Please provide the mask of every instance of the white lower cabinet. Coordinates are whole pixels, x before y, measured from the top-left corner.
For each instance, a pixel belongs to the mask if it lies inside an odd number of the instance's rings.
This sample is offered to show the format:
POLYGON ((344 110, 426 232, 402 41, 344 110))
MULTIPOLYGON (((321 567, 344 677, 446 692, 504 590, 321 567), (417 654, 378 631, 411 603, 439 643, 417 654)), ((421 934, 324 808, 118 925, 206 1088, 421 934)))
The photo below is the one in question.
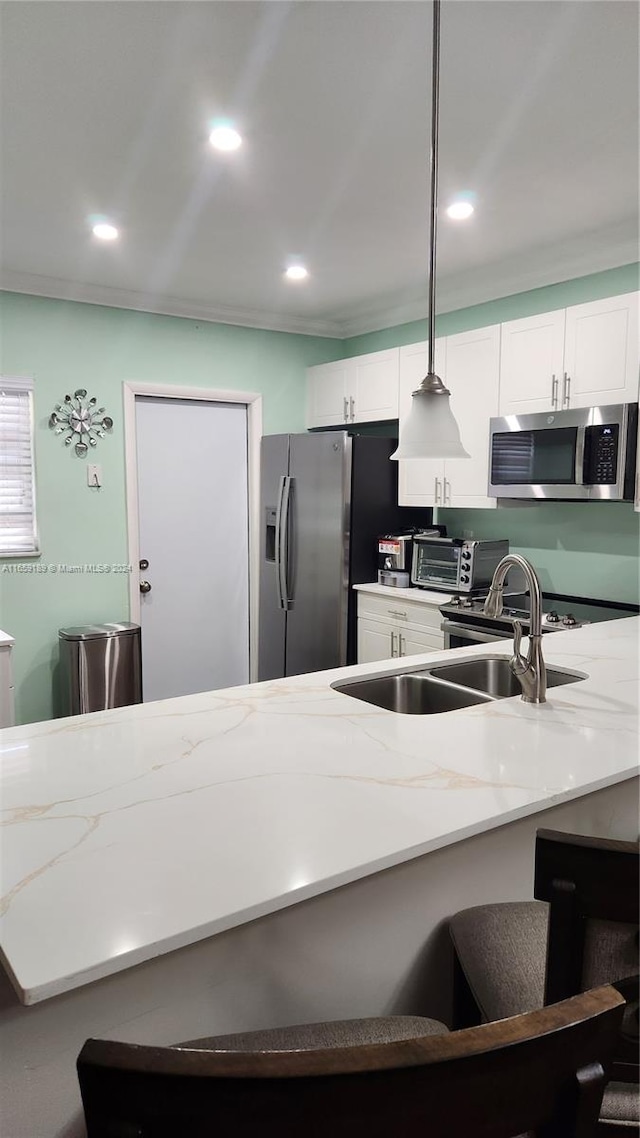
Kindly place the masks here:
POLYGON ((442 618, 437 605, 423 602, 395 600, 395 596, 372 595, 359 591, 358 602, 358 663, 365 663, 432 652, 442 651, 444 647, 444 636, 440 628, 442 618))
POLYGON ((4 638, 0 644, 0 728, 5 728, 13 726, 15 722, 14 699, 14 688, 11 656, 13 641, 0 632, 0 638, 4 638))

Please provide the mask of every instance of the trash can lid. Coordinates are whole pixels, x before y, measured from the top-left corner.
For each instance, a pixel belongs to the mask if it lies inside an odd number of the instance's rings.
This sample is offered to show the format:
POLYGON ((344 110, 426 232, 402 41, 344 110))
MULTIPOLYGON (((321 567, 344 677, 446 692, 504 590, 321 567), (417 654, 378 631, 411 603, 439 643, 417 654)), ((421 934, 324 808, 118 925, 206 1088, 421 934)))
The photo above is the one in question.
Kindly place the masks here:
POLYGON ((70 627, 59 630, 59 637, 68 640, 87 640, 97 638, 104 638, 134 634, 140 630, 140 625, 126 622, 113 622, 109 623, 70 627))

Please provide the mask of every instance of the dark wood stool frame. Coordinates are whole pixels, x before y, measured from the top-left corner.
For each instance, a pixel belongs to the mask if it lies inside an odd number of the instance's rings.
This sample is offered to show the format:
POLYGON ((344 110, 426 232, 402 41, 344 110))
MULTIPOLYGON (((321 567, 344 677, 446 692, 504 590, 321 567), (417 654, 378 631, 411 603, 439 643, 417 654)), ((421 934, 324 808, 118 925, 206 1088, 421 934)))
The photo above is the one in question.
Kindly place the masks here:
MULTIPOLYGON (((549 903, 549 917, 545 990, 545 1004, 551 1004, 581 991, 587 922, 594 919, 640 925, 640 848, 637 843, 573 835, 540 829, 536 839, 534 896, 549 903)), ((638 1037, 621 1030, 611 1072, 611 1080, 638 1084, 640 1076, 638 1057, 638 1037)), ((639 982, 638 975, 611 982, 635 1008, 636 1028, 639 982)), ((598 1130, 599 1138, 620 1134, 620 1126, 602 1121, 598 1130)))
POLYGON ((78 1071, 89 1138, 332 1138, 423 1138, 508 1138, 532 1130, 541 1138, 593 1138, 603 1093, 624 1007, 621 995, 608 985, 544 1009, 455 1033, 380 1044, 312 1051, 203 1051, 88 1040, 79 1055, 78 1071))

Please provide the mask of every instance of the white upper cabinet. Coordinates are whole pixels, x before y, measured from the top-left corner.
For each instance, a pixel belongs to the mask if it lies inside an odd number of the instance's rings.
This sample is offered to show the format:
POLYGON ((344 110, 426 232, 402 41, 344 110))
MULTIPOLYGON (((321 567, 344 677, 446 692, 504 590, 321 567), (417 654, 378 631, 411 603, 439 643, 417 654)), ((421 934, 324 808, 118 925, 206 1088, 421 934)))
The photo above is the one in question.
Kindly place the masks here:
POLYGON ((313 367, 307 369, 307 428, 370 422, 398 418, 399 366, 399 348, 382 351, 313 367))
MULTIPOLYGON (((489 419, 498 413, 499 368, 500 364, 500 325, 484 328, 436 340, 436 371, 451 391, 451 407, 459 426, 463 445, 470 455, 469 459, 412 460, 399 463, 399 504, 409 506, 436 506, 496 508, 496 500, 487 496, 488 473, 489 419)), ((412 392, 419 384, 427 371, 427 344, 417 344, 400 350, 400 429, 410 409, 412 392)))
POLYGON ((499 324, 446 338, 446 384, 451 392, 451 408, 459 426, 463 445, 470 455, 469 459, 445 459, 444 505, 457 507, 496 508, 496 499, 487 496, 488 480, 489 428, 490 418, 498 414, 501 329, 499 324))
POLYGON ((348 382, 351 389, 348 397, 354 402, 350 405, 351 421, 359 423, 399 418, 399 348, 388 350, 357 357, 349 361, 348 382))
POLYGON ((565 350, 563 383, 565 407, 580 407, 637 401, 638 395, 639 335, 638 316, 640 293, 633 293, 571 307, 566 312, 565 350))
POLYGON ((350 361, 341 360, 336 362, 319 365, 307 369, 307 428, 333 425, 348 422, 347 367, 350 361))
POLYGON ((558 408, 563 376, 565 319, 565 310, 561 310, 512 321, 502 325, 499 414, 504 415, 528 414, 558 408))
POLYGON ((639 332, 638 319, 640 293, 635 292, 503 324, 500 378, 500 415, 508 415, 637 401, 638 395, 639 332))
MULTIPOLYGON (((398 486, 398 500, 400 506, 432 506, 444 504, 444 464, 443 459, 399 461, 398 486)), ((410 411, 412 392, 417 389, 427 372, 428 358, 428 343, 423 342, 400 348, 400 380, 399 423, 400 431, 410 411)), ((435 343, 435 371, 444 380, 446 369, 446 338, 438 338, 435 343)))

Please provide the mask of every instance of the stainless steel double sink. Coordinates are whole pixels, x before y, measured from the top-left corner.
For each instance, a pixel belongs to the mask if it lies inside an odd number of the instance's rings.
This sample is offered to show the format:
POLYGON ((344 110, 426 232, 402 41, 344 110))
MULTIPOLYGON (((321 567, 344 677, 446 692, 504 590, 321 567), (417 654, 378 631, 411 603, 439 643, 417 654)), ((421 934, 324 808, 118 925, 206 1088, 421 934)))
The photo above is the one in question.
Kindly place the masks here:
MULTIPOLYGON (((449 664, 439 663, 392 675, 386 675, 342 682, 334 682, 331 686, 334 690, 376 706, 402 714, 439 714, 522 694, 520 684, 510 669, 508 657, 500 656, 483 656, 449 664)), ((583 673, 547 668, 547 689, 574 683, 587 678, 583 673)))

